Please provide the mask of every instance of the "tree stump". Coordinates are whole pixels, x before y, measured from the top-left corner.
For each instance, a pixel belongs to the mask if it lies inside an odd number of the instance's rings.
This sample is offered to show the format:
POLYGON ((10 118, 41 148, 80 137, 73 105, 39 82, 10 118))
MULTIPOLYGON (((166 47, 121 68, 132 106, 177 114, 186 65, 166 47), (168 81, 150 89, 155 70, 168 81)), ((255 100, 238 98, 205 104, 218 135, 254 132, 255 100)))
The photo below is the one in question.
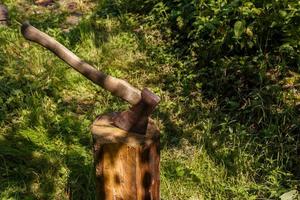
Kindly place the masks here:
POLYGON ((96 171, 96 190, 97 200, 159 200, 160 177, 159 165, 160 167, 159 138, 159 131, 153 122, 153 120, 149 120, 146 133, 145 135, 125 131, 113 125, 112 119, 117 113, 98 117, 92 125, 92 131, 94 146, 94 159, 96 171))

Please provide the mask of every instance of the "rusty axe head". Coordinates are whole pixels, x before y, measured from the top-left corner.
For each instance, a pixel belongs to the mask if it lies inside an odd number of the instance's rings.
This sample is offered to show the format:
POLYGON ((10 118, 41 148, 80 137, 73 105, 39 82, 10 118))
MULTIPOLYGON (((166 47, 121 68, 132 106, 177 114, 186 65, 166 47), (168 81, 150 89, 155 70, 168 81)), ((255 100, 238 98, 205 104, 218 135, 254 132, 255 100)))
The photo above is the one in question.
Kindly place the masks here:
POLYGON ((124 130, 129 131, 138 132, 136 133, 144 134, 146 133, 149 117, 153 111, 154 109, 158 104, 160 100, 160 98, 156 95, 146 88, 144 88, 141 92, 141 100, 127 111, 124 111, 118 114, 113 120, 115 125, 124 130))

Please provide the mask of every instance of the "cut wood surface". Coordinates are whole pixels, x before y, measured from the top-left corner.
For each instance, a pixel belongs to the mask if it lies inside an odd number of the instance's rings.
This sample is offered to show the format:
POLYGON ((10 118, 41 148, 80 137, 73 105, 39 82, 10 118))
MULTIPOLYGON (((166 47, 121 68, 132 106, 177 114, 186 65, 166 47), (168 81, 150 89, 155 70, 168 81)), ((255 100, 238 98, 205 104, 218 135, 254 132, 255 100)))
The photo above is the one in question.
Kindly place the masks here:
POLYGON ((96 172, 96 185, 97 199, 108 200, 118 199, 127 200, 159 200, 159 166, 160 162, 159 145, 159 131, 151 119, 148 125, 146 135, 141 135, 134 133, 125 131, 113 126, 112 118, 115 114, 98 117, 92 126, 92 131, 94 143, 94 156, 96 172))
POLYGON ((100 116, 93 124, 91 130, 93 134, 93 138, 97 141, 98 139, 101 144, 110 143, 122 143, 126 144, 130 146, 135 146, 145 144, 150 144, 155 141, 160 139, 159 138, 159 131, 156 127, 153 120, 150 119, 148 125, 147 130, 145 135, 140 134, 132 132, 125 131, 115 126, 114 126, 112 118, 114 116, 118 114, 116 113, 105 116, 100 116))

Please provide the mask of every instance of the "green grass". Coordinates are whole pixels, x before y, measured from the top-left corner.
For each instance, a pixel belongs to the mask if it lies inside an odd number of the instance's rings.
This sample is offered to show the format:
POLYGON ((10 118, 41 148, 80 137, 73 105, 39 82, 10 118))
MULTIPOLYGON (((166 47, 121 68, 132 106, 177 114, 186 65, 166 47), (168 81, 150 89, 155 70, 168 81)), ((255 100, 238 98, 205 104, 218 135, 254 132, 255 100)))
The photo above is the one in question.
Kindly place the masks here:
MULTIPOLYGON (((170 42, 157 27, 145 22, 146 16, 136 13, 124 12, 104 3, 77 1, 83 16, 79 24, 75 26, 64 24, 68 11, 62 6, 53 9, 33 6, 32 1, 7 1, 11 16, 11 27, 0 27, 0 199, 94 199, 95 191, 91 136, 89 127, 97 115, 125 109, 129 106, 91 83, 43 48, 22 38, 19 30, 20 22, 27 18, 34 25, 55 37, 82 58, 102 70, 114 76, 125 79, 139 88, 148 87, 163 99, 153 116, 161 131, 161 196, 163 200, 190 199, 278 199, 280 195, 294 189, 299 191, 300 184, 299 133, 299 87, 292 90, 283 90, 284 86, 297 84, 300 80, 299 72, 293 72, 277 80, 275 72, 267 75, 276 79, 273 85, 261 85, 250 89, 241 107, 230 94, 216 92, 227 86, 224 82, 231 79, 220 75, 212 76, 210 72, 203 75, 203 86, 191 82, 193 74, 188 72, 180 57, 171 50, 170 42), (69 31, 62 31, 68 27, 69 31)), ((224 59, 224 65, 230 73, 240 73, 230 67, 236 63, 224 59)), ((244 59, 235 58, 240 64, 251 72, 253 66, 245 64, 244 59)), ((257 77, 253 76, 254 83, 257 77)))

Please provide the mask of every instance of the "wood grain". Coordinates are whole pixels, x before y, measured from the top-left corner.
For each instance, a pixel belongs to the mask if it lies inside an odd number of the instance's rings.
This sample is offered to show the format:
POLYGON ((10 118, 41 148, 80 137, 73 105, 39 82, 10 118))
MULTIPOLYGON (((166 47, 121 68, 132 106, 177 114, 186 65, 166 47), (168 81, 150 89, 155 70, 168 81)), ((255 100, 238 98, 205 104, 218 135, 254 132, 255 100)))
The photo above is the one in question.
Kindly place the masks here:
POLYGON ((98 117, 92 125, 92 132, 94 144, 94 156, 96 172, 96 184, 97 200, 111 200, 115 199, 124 200, 159 200, 160 198, 159 188, 160 184, 159 173, 160 158, 159 147, 159 131, 151 119, 148 125, 146 134, 142 135, 130 132, 127 132, 113 126, 112 118, 115 114, 98 117))

